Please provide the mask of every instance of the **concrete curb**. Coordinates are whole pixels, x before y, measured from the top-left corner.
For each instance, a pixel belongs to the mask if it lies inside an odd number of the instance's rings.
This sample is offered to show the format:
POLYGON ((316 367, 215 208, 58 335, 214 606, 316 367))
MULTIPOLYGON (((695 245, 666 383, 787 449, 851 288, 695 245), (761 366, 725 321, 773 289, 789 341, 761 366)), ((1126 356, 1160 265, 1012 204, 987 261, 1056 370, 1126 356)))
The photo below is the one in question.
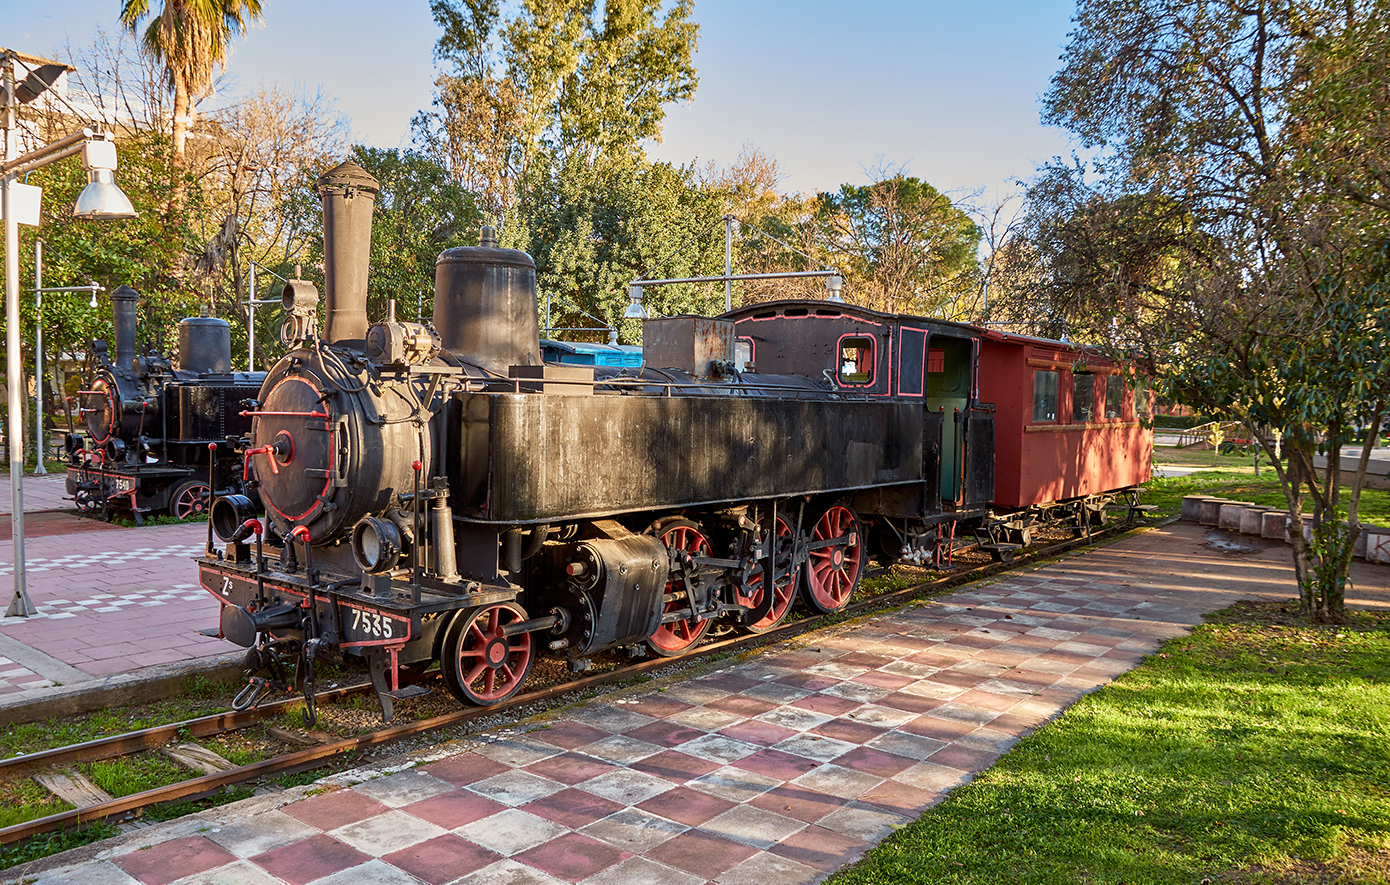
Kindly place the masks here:
POLYGON ((0 726, 9 726, 56 717, 76 715, 119 705, 148 703, 186 694, 190 677, 198 676, 215 681, 236 679, 241 676, 244 652, 237 651, 189 661, 157 665, 103 678, 98 677, 67 685, 42 688, 0 696, 0 726))

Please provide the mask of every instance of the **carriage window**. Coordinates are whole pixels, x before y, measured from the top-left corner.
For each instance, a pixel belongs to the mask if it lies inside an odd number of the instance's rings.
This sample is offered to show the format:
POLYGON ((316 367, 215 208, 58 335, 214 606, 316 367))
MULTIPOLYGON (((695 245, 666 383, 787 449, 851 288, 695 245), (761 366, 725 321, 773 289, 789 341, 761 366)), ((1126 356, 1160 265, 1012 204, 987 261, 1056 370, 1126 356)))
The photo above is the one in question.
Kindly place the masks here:
POLYGON ((945 373, 945 348, 931 348, 928 353, 927 372, 933 374, 945 373))
POLYGON ((1117 419, 1121 418, 1124 389, 1123 376, 1116 374, 1106 376, 1105 391, 1105 400, 1103 404, 1103 414, 1106 419, 1117 419))
POLYGON ((1150 383, 1148 378, 1141 377, 1137 381, 1135 391, 1135 417, 1142 420, 1150 417, 1150 383))
POLYGON ((866 337, 845 337, 839 342, 839 380, 842 385, 869 385, 873 378, 873 340, 866 337))
POLYGON ((1052 422, 1057 420, 1058 400, 1058 383, 1059 373, 1055 371, 1035 371, 1034 380, 1033 407, 1033 422, 1052 422))
POLYGON ((1093 374, 1087 373, 1075 373, 1073 377, 1073 398, 1072 419, 1074 423, 1088 422, 1093 420, 1095 415, 1095 378, 1093 374))

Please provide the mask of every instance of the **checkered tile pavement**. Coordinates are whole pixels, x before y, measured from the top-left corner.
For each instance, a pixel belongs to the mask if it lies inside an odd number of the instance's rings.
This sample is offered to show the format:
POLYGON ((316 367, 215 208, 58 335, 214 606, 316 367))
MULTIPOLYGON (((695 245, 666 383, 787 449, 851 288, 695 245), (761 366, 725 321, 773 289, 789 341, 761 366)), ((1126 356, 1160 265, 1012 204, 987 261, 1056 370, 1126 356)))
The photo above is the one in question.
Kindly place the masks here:
POLYGON ((321 781, 322 795, 265 797, 121 837, 90 862, 38 875, 40 885, 229 882, 335 885, 351 883, 515 883, 787 885, 819 882, 998 759, 1023 735, 1200 620, 1200 613, 1270 589, 1269 563, 1251 563, 1245 575, 1215 554, 1191 562, 1159 553, 1173 538, 1154 534, 927 604, 813 634, 796 647, 767 653, 697 678, 649 684, 638 694, 600 700, 380 770, 361 770, 321 781))
MULTIPOLYGON (((17 655, 4 649, 16 642, 95 679, 157 665, 230 652, 227 643, 199 635, 197 630, 217 625, 219 603, 197 585, 194 557, 202 551, 207 529, 204 524, 185 524, 33 538, 26 541, 26 585, 38 613, 27 618, 0 618, 0 654, 12 663, 0 665, 0 696, 52 684, 56 680, 41 667, 13 663, 17 655)), ((0 544, 0 577, 13 575, 12 547, 0 544)), ((67 670, 62 682, 72 684, 72 672, 67 670)))

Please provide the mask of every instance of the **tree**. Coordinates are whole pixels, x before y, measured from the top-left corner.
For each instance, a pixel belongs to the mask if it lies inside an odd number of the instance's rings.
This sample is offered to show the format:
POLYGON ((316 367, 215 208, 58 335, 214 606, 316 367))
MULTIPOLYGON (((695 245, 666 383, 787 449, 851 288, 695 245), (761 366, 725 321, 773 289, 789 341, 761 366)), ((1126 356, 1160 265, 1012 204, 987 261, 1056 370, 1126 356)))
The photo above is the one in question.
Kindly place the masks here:
POLYGON ((543 153, 550 168, 560 168, 571 162, 594 163, 638 155, 642 139, 659 138, 667 104, 693 96, 697 80, 692 60, 699 29, 691 20, 692 0, 678 0, 663 12, 663 0, 605 0, 600 9, 596 0, 524 0, 511 18, 504 18, 500 0, 431 0, 432 14, 443 30, 434 54, 448 69, 437 82, 436 112, 416 117, 417 138, 446 162, 465 187, 479 194, 484 208, 500 225, 514 206, 517 188, 543 153))
MULTIPOLYGON (((482 219, 472 194, 460 187, 444 167, 419 152, 379 149, 357 145, 352 149, 352 158, 377 179, 382 188, 374 203, 368 302, 368 317, 374 320, 385 316, 387 299, 397 299, 399 318, 432 317, 436 257, 444 250, 456 246, 477 245, 482 219)), ((315 256, 321 255, 321 245, 315 245, 315 256)))
POLYGON ((1339 620, 1351 548, 1360 528, 1356 513, 1369 450, 1364 450, 1344 511, 1341 500, 1339 453, 1354 426, 1380 427, 1390 372, 1378 356, 1390 342, 1390 317, 1386 317, 1387 259, 1383 223, 1360 208, 1370 204, 1343 176, 1349 150, 1375 134, 1385 117, 1324 100, 1334 59, 1342 96, 1384 92, 1383 68, 1354 61, 1353 37, 1385 27, 1385 3, 1329 0, 1259 0, 1246 6, 1207 0, 1081 0, 1062 63, 1045 98, 1044 121, 1068 127, 1098 152, 1096 196, 1070 215, 1067 248, 1049 251, 1074 262, 1069 268, 1049 267, 1053 297, 1081 336, 1104 342, 1157 375, 1159 391, 1195 407, 1243 420, 1274 463, 1288 503, 1295 570, 1305 611, 1319 621, 1339 620), (1337 125, 1309 138, 1316 109, 1337 125), (1312 506, 1310 540, 1302 532, 1305 497, 1312 506), (1315 471, 1312 458, 1321 449, 1328 454, 1328 468, 1315 471), (1114 299, 1138 283, 1142 299, 1114 299), (1283 436, 1284 459, 1274 458, 1276 433, 1283 436))
MULTIPOLYGON (((538 166, 536 191, 522 189, 522 213, 505 244, 526 250, 535 258, 542 313, 549 296, 551 323, 557 327, 592 327, 595 317, 630 341, 641 333, 636 321, 623 321, 629 281, 639 278, 684 277, 723 273, 721 206, 719 199, 696 186, 693 170, 631 157, 598 167, 575 159, 555 169, 538 166)), ((647 288, 645 304, 653 316, 692 313, 708 315, 722 311, 722 290, 708 284, 647 288)))
MULTIPOLYGON (((261 17, 261 0, 165 0, 160 13, 145 28, 142 39, 146 51, 165 64, 168 88, 173 95, 172 146, 176 165, 183 165, 187 131, 193 119, 193 102, 210 87, 214 71, 220 66, 225 67, 228 51, 228 40, 234 34, 242 35, 248 23, 261 17)), ((121 24, 134 34, 150 12, 149 0, 122 0, 121 24)))
POLYGON ((908 312, 959 320, 971 315, 981 288, 977 256, 981 233, 969 216, 928 183, 898 173, 869 186, 843 185, 838 193, 821 193, 817 202, 817 230, 830 260, 842 270, 856 302, 890 312, 908 312))

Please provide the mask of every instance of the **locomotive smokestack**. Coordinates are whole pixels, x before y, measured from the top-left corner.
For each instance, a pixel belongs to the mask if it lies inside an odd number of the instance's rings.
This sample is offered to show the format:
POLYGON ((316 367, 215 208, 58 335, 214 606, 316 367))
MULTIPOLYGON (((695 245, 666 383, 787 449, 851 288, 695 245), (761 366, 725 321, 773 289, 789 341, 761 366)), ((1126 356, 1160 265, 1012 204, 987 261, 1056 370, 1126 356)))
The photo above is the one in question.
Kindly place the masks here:
POLYGON ((114 366, 119 370, 129 371, 136 354, 137 313, 138 293, 127 285, 122 285, 112 292, 113 317, 115 344, 114 366))
POLYGON ((374 197, 380 190, 379 182, 357 164, 348 160, 326 173, 317 180, 317 190, 323 205, 325 273, 325 338, 330 342, 364 342, 368 325, 366 311, 374 197))

